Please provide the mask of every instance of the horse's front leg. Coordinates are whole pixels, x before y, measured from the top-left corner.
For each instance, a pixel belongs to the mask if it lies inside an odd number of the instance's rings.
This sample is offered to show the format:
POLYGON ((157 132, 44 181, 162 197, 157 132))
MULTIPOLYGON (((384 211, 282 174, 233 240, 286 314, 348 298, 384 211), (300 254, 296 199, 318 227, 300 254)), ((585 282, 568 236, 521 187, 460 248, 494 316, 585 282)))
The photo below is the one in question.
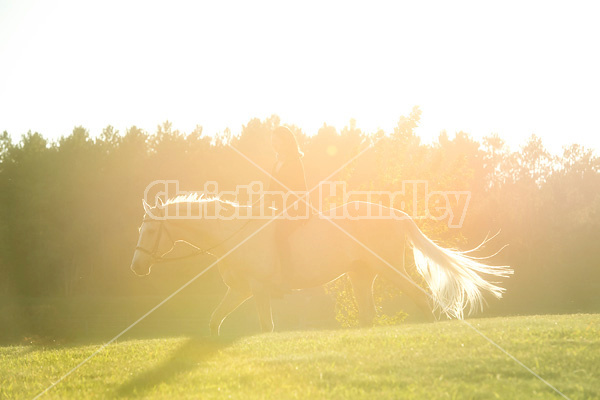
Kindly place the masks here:
POLYGON ((263 286, 261 285, 253 290, 253 294, 256 304, 260 322, 261 328, 263 332, 272 332, 274 328, 273 317, 272 319, 271 299, 270 292, 263 286))
POLYGON ((210 322, 210 327, 211 335, 215 336, 219 336, 220 327, 224 319, 233 311, 244 302, 252 295, 250 291, 242 291, 233 288, 229 288, 222 301, 212 314, 210 322))

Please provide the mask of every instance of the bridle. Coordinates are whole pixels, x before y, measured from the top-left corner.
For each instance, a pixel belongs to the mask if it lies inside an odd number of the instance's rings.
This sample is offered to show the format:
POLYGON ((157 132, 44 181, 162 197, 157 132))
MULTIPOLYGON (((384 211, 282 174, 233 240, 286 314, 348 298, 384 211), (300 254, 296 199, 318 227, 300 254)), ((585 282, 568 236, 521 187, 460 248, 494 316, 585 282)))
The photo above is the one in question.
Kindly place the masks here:
POLYGON ((173 257, 164 257, 163 255, 168 253, 174 247, 176 242, 173 238, 165 224, 165 219, 154 219, 145 215, 142 223, 151 222, 159 223, 159 226, 157 236, 151 250, 146 249, 141 246, 136 246, 135 250, 143 253, 153 258, 153 263, 167 262, 172 261, 190 258, 203 254, 210 254, 209 252, 226 242, 246 227, 251 220, 248 220, 245 224, 230 235, 215 245, 203 250, 199 247, 189 242, 181 240, 181 242, 186 244, 196 250, 188 255, 173 257), (171 249, 162 255, 158 255, 158 248, 164 231, 171 244, 171 249))
POLYGON ((166 259, 161 255, 157 254, 158 249, 162 236, 163 231, 165 232, 173 247, 175 243, 170 233, 164 223, 164 219, 155 219, 144 216, 143 223, 151 222, 155 222, 159 223, 159 226, 157 236, 153 246, 151 250, 147 250, 141 246, 136 246, 134 249, 148 255, 153 258, 156 262, 160 262, 166 259))

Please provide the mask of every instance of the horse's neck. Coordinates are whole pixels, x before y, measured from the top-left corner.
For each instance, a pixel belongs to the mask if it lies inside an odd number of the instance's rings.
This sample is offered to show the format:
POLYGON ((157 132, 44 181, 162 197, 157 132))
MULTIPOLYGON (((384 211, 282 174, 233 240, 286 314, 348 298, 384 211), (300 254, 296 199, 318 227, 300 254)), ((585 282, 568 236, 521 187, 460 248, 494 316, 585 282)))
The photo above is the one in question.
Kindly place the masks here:
POLYGON ((173 240, 183 240, 201 247, 207 244, 213 244, 223 240, 233 232, 241 227, 242 221, 235 219, 229 220, 200 218, 199 217, 186 219, 168 219, 168 227, 173 237, 173 240))
POLYGON ((241 229, 248 220, 236 218, 229 219, 223 218, 219 218, 219 209, 215 207, 223 206, 224 205, 215 202, 201 203, 196 202, 186 203, 181 203, 170 205, 169 214, 173 216, 178 215, 178 218, 167 219, 168 223, 168 228, 172 235, 172 240, 182 240, 203 248, 217 244, 225 240, 235 232, 241 229))

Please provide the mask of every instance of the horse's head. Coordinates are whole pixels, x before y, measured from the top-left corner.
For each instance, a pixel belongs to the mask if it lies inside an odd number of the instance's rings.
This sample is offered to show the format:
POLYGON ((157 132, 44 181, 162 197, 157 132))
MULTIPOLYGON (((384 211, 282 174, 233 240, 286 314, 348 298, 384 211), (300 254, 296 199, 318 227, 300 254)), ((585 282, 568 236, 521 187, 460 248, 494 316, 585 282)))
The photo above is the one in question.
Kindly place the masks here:
POLYGON ((149 206, 143 199, 143 205, 145 212, 144 218, 139 230, 139 237, 130 268, 136 275, 148 275, 153 264, 160 260, 162 256, 170 250, 174 244, 165 225, 166 223, 164 209, 164 205, 159 198, 154 207, 149 206))

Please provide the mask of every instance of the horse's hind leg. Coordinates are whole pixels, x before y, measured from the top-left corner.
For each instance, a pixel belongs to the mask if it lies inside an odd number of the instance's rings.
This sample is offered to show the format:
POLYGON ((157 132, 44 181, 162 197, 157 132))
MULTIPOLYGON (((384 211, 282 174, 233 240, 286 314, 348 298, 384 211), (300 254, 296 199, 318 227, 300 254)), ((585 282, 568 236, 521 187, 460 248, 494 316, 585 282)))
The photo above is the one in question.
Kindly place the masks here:
POLYGON ((272 317, 272 313, 270 293, 265 290, 255 290, 254 293, 254 297, 256 304, 260 322, 261 328, 263 332, 272 332, 274 328, 274 325, 272 317))
POLYGON ((351 281, 359 313, 359 321, 361 326, 372 326, 376 311, 373 296, 373 284, 376 274, 365 267, 361 267, 347 273, 351 281))
POLYGON ((434 321, 435 319, 430 304, 428 293, 422 288, 415 283, 408 280, 398 272, 389 269, 384 275, 385 278, 389 280, 414 302, 423 313, 423 314, 428 321, 434 321))
POLYGON ((250 291, 241 291, 237 289, 229 288, 222 301, 212 314, 210 322, 210 327, 211 335, 215 336, 219 336, 220 327, 223 321, 228 315, 249 298, 251 297, 250 291))

